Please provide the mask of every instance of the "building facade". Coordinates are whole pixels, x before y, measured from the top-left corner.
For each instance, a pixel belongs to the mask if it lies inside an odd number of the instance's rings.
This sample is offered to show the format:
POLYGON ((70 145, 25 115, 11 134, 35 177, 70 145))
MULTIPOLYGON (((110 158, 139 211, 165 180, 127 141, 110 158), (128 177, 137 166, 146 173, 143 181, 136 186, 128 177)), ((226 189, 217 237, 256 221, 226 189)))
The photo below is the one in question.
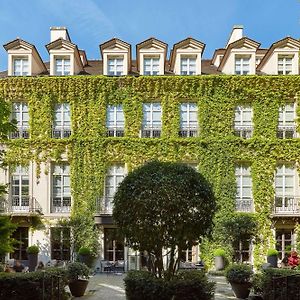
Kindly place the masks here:
MULTIPOLYGON (((8 166, 0 171, 0 183, 8 184, 9 192, 1 210, 20 224, 14 235, 21 243, 10 258, 26 260, 26 246, 36 244, 41 248, 40 260, 72 260, 71 229, 59 225, 59 220, 68 218, 73 214, 87 214, 100 230, 99 240, 101 245, 99 260, 113 261, 124 260, 127 269, 140 268, 142 257, 127 247, 118 237, 112 220, 113 198, 118 186, 128 171, 152 159, 184 162, 204 173, 213 185, 219 206, 219 215, 234 211, 251 212, 258 214, 261 242, 234 245, 238 260, 263 261, 266 249, 274 243, 282 256, 288 247, 297 245, 296 229, 300 215, 299 200, 300 195, 298 169, 300 149, 298 134, 298 119, 297 98, 300 85, 299 68, 300 42, 290 36, 272 44, 269 49, 261 49, 259 43, 244 36, 242 26, 234 26, 225 48, 217 49, 210 60, 202 58, 205 44, 190 37, 175 44, 168 57, 167 44, 152 37, 136 45, 136 60, 132 59, 131 45, 117 38, 112 39, 100 45, 102 60, 88 60, 84 50, 78 50, 65 27, 52 27, 50 43, 46 47, 49 53, 49 62, 43 62, 35 46, 18 38, 4 45, 8 55, 8 70, 0 73, 0 98, 11 102, 13 119, 17 120, 17 131, 10 134, 8 142, 4 144, 8 166), (42 218, 45 228, 32 230, 30 226, 37 215, 42 218)), ((199 258, 198 246, 185 250, 182 260, 196 262, 199 258)))

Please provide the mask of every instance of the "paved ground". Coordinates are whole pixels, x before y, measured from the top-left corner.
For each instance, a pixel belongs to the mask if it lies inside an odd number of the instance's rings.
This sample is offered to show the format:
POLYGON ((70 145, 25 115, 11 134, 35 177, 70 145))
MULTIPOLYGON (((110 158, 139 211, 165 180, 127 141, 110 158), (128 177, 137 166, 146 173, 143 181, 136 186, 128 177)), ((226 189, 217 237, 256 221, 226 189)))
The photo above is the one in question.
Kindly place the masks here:
MULTIPOLYGON (((74 298, 72 299, 91 300, 126 300, 123 282, 124 275, 110 274, 98 274, 93 277, 90 280, 85 296, 78 298, 74 298)), ((216 276, 210 276, 211 280, 216 282, 215 300, 223 300, 236 299, 234 296, 230 286, 226 281, 224 277, 216 276)))

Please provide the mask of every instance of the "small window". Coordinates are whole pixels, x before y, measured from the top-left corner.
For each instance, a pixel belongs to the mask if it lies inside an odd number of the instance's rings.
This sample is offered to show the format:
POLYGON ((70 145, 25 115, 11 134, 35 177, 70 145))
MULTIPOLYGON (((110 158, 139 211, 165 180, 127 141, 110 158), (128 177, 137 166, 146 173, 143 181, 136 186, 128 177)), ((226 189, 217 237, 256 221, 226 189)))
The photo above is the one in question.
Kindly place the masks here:
POLYGON ((12 117, 11 115, 12 120, 16 120, 17 124, 16 123, 17 131, 13 132, 11 132, 10 137, 10 138, 14 139, 19 138, 23 138, 28 139, 29 137, 29 113, 28 104, 24 102, 14 102, 12 105, 12 117))
POLYGON ((159 58, 153 57, 149 58, 145 57, 147 58, 144 58, 144 75, 159 75, 159 58))
POLYGON ((181 57, 180 74, 183 75, 195 75, 196 73, 196 57, 181 57))
POLYGON ((237 106, 235 109, 234 129, 235 135, 244 138, 251 138, 252 136, 253 129, 252 116, 252 107, 246 105, 244 106, 237 106))
POLYGON ((279 113, 278 128, 277 137, 280 138, 293 138, 297 137, 296 126, 296 121, 295 123, 296 117, 296 103, 286 103, 285 105, 279 108, 279 113))
POLYGON ((161 119, 162 117, 162 113, 161 104, 159 103, 144 103, 143 106, 143 116, 142 131, 141 136, 143 137, 147 137, 151 138, 160 137, 161 135, 161 131, 162 123, 161 119))
POLYGON ((51 239, 51 259, 55 259, 59 261, 69 261, 70 259, 70 251, 71 247, 70 236, 70 228, 55 227, 51 227, 50 233, 51 239))
POLYGON ((18 227, 12 234, 12 239, 13 237, 16 241, 16 243, 14 245, 14 252, 10 253, 10 257, 11 259, 22 260, 27 260, 28 258, 27 252, 29 233, 29 228, 27 227, 18 227))
POLYGON ((293 56, 283 55, 279 55, 278 58, 278 74, 281 75, 287 75, 292 74, 292 66, 293 56))
POLYGON ((250 70, 250 57, 248 56, 236 56, 235 59, 235 74, 240 75, 245 75, 249 74, 250 70))
POLYGON ((29 75, 29 65, 28 58, 13 58, 13 75, 16 76, 25 76, 29 75))
POLYGON ((68 103, 64 103, 60 104, 56 104, 54 108, 54 117, 53 124, 52 137, 55 138, 68 138, 71 134, 71 119, 70 104, 68 103))
POLYGON ((107 74, 111 76, 119 76, 123 75, 124 65, 123 61, 125 59, 116 57, 117 58, 108 58, 108 65, 107 74))
POLYGON ((194 137, 198 136, 198 109, 196 103, 183 103, 181 104, 180 105, 180 127, 179 136, 182 137, 194 137))
POLYGON ((122 105, 109 105, 107 108, 106 122, 107 132, 107 136, 114 137, 120 137, 124 136, 124 114, 122 105))
POLYGON ((70 59, 68 56, 67 58, 61 57, 56 57, 55 60, 55 75, 61 76, 64 75, 70 75, 71 66, 70 63, 70 59))

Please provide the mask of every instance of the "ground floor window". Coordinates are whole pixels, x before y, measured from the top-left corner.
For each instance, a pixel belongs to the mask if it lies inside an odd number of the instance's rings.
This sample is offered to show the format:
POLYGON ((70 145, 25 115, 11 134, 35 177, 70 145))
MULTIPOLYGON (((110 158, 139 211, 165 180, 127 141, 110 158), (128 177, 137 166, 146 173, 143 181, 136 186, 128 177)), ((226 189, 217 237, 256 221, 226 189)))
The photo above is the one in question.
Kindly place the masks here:
POLYGON ((182 250, 180 260, 182 262, 192 262, 193 260, 193 246, 191 246, 187 247, 188 248, 182 250))
POLYGON ((51 236, 51 259, 61 260, 68 261, 70 260, 70 246, 71 248, 70 239, 70 228, 54 227, 52 227, 50 232, 51 236))
POLYGON ((292 247, 294 239, 294 230, 292 229, 276 229, 276 248, 279 252, 279 259, 283 259, 285 252, 290 251, 292 247))
POLYGON ((12 237, 17 241, 14 252, 10 253, 10 258, 12 259, 23 260, 27 260, 28 258, 26 250, 28 246, 28 231, 29 231, 28 227, 18 227, 16 231, 12 234, 12 237))
POLYGON ((245 239, 241 240, 242 239, 238 240, 233 243, 234 255, 234 261, 239 262, 249 262, 251 258, 251 254, 252 244, 250 239, 245 239))
POLYGON ((124 260, 124 242, 117 234, 117 229, 115 228, 104 228, 104 259, 110 261, 124 260))

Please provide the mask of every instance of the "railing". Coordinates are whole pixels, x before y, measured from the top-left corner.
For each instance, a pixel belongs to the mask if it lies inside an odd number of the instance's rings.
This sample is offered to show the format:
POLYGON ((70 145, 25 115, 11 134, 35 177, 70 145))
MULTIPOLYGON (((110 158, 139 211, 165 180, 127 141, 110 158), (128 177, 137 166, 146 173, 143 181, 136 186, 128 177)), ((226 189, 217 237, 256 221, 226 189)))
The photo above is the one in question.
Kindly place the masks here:
POLYGON ((66 197, 62 198, 53 198, 51 204, 51 213, 70 213, 71 209, 71 198, 69 197, 66 197))
POLYGON ((96 213, 106 214, 111 215, 112 213, 113 208, 112 205, 112 200, 114 199, 108 198, 97 198, 96 201, 96 213))
POLYGON ((17 130, 13 132, 12 131, 9 135, 10 139, 17 139, 21 138, 28 139, 29 137, 29 128, 27 127, 17 127, 17 130))
POLYGON ((161 135, 161 128, 159 127, 144 127, 141 131, 141 137, 152 138, 159 138, 161 135))
POLYGON ((69 127, 53 127, 52 130, 52 138, 56 138, 58 139, 62 138, 66 138, 70 137, 72 132, 71 133, 71 128, 69 127))
POLYGON ((297 133, 296 128, 295 126, 278 126, 277 137, 278 138, 282 139, 287 138, 295 138, 297 137, 297 133))
POLYGON ((195 128, 181 128, 179 132, 179 137, 197 137, 198 135, 198 128, 194 127, 195 128))
POLYGON ((21 197, 17 196, 13 196, 7 200, 4 200, 0 201, 0 212, 5 213, 19 213, 23 214, 30 213, 37 213, 42 214, 42 208, 38 201, 33 197, 27 196, 23 196, 21 197))
POLYGON ((236 136, 247 139, 251 138, 253 133, 253 127, 251 126, 234 126, 234 132, 236 136))
POLYGON ((287 197, 276 197, 275 200, 273 207, 273 214, 276 215, 288 216, 295 215, 300 215, 300 206, 299 208, 300 201, 300 197, 296 197, 291 196, 287 197))
POLYGON ((253 199, 249 198, 244 198, 242 199, 236 199, 236 210, 240 212, 253 212, 254 210, 253 203, 253 199))
POLYGON ((123 137, 124 135, 124 128, 107 128, 107 134, 106 132, 107 137, 123 137))

